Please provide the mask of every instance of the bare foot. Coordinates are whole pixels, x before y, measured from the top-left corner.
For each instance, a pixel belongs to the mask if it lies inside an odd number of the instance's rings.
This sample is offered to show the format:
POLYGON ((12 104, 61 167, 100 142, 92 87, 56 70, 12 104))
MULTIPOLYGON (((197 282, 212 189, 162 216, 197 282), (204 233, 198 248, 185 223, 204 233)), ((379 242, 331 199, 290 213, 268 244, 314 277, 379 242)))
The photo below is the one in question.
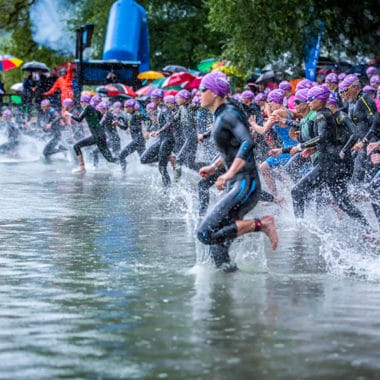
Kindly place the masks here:
POLYGON ((72 170, 72 173, 77 174, 85 174, 86 172, 86 170, 84 166, 79 166, 81 167, 72 170))
POLYGON ((171 155, 169 158, 169 161, 171 165, 173 170, 175 170, 176 162, 176 157, 175 155, 171 155))
POLYGON ((276 250, 278 243, 278 237, 274 219, 273 215, 265 215, 260 218, 261 224, 262 222, 261 231, 266 234, 270 241, 273 250, 276 250))

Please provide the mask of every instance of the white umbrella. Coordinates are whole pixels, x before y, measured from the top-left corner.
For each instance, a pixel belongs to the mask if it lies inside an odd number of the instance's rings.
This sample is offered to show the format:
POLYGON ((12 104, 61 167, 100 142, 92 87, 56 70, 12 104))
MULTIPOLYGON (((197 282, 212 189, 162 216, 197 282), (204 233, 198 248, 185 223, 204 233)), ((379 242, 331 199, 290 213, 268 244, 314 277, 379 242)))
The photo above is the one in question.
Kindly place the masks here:
POLYGON ((23 90, 23 83, 19 82, 20 83, 16 83, 11 86, 10 89, 17 92, 22 92, 23 90))

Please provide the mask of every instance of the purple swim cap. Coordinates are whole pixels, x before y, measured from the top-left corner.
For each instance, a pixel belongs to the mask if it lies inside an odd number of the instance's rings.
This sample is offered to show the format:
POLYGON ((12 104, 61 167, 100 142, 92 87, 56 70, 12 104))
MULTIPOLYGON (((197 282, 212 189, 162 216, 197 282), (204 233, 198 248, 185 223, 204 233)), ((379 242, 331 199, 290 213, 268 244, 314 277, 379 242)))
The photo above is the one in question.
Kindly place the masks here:
POLYGON ((343 72, 339 74, 338 77, 339 82, 344 80, 344 78, 348 75, 344 72, 343 72))
POLYGON ((339 103, 338 100, 337 96, 333 93, 331 92, 327 101, 326 102, 327 105, 331 105, 335 107, 337 107, 339 103))
POLYGON ((375 85, 379 85, 380 83, 380 75, 373 75, 370 79, 370 84, 371 86, 375 85))
POLYGON ((275 89, 275 90, 270 91, 267 97, 267 101, 269 102, 273 102, 277 104, 283 104, 284 97, 285 95, 283 90, 279 89, 275 89))
POLYGON ((176 97, 172 95, 167 95, 169 96, 165 96, 163 100, 164 100, 164 103, 167 103, 171 104, 176 105, 176 97))
POLYGON ((318 85, 308 90, 307 95, 307 102, 310 102, 316 99, 326 102, 329 98, 330 94, 330 91, 327 86, 323 85, 318 85))
POLYGON ((49 100, 50 99, 43 99, 41 102, 41 107, 46 106, 50 106, 51 104, 49 100))
POLYGON ((264 101, 266 100, 266 96, 265 94, 260 92, 261 93, 258 93, 255 97, 255 101, 257 102, 264 101))
POLYGON ((154 89, 151 93, 150 95, 151 99, 163 99, 164 97, 164 91, 161 89, 154 89))
POLYGON ((2 112, 2 116, 5 117, 11 117, 12 115, 12 111, 9 109, 4 109, 2 112))
POLYGON ((189 100, 191 97, 191 95, 189 91, 184 89, 184 90, 179 91, 176 96, 183 98, 185 100, 189 100))
POLYGON ((80 102, 85 103, 90 103, 91 100, 91 96, 88 94, 82 94, 80 98, 80 102))
POLYGON ((291 90, 292 88, 291 84, 287 81, 282 81, 281 83, 280 81, 279 88, 280 89, 281 89, 285 91, 287 90, 291 90))
POLYGON ((307 101, 308 96, 307 96, 309 89, 305 88, 297 91, 296 90, 295 96, 295 100, 297 100, 303 103, 306 103, 307 101))
POLYGON ((224 97, 230 92, 230 84, 226 75, 221 72, 216 71, 206 74, 202 79, 199 88, 201 92, 207 90, 207 89, 211 91, 217 95, 217 96, 224 97))
POLYGON ((352 87, 361 87, 359 79, 355 74, 348 74, 344 79, 339 85, 339 89, 340 91, 344 91, 352 87))
POLYGON ((301 80, 301 81, 297 83, 296 87, 296 91, 306 88, 309 89, 312 87, 312 81, 311 81, 308 79, 305 79, 301 80))
POLYGON ((242 94, 240 93, 234 93, 232 96, 232 98, 236 100, 241 101, 242 97, 242 94))
POLYGON ((156 104, 152 102, 151 102, 146 105, 146 109, 152 110, 156 110, 157 108, 156 104))
POLYGON ((129 99, 124 102, 124 107, 129 107, 134 108, 134 107, 136 103, 137 102, 133 99, 129 99))
POLYGON ((337 74, 333 73, 329 73, 326 77, 325 79, 325 83, 329 84, 334 83, 334 84, 338 84, 339 80, 337 74))
POLYGON ((118 101, 117 101, 113 103, 112 107, 116 109, 121 109, 122 107, 122 103, 118 101))
POLYGON ((377 68, 374 66, 369 66, 366 70, 366 74, 367 76, 376 75, 378 72, 377 68))
POLYGON ((191 94, 192 97, 196 96, 198 92, 198 90, 199 89, 196 88, 192 89, 191 94))
POLYGON ((69 98, 65 98, 67 99, 64 99, 62 103, 64 107, 65 106, 69 106, 70 107, 74 105, 74 103, 73 99, 69 98))
POLYGON ((365 86, 364 86, 362 91, 364 92, 362 93, 367 93, 372 94, 376 93, 376 89, 374 87, 367 85, 365 86))
POLYGON ((106 102, 102 101, 96 105, 96 110, 100 111, 101 110, 108 110, 109 108, 109 104, 106 102))
POLYGON ((102 103, 102 98, 98 95, 95 95, 91 98, 90 103, 93 107, 96 107, 101 101, 102 103))
POLYGON ((241 98, 244 99, 250 100, 254 99, 255 96, 253 92, 249 90, 246 90, 241 94, 241 98))
POLYGON ((194 96, 192 100, 192 104, 194 104, 200 106, 201 102, 200 97, 198 96, 194 96))
POLYGON ((140 111, 141 110, 141 106, 137 101, 134 107, 134 108, 136 111, 140 111))

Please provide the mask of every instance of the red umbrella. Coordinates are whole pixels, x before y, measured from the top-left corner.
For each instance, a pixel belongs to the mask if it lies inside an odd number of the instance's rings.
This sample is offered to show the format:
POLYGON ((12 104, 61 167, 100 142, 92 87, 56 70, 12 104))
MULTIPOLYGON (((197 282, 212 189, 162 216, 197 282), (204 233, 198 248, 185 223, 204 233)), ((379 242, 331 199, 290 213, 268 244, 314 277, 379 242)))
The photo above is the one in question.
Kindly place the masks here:
POLYGON ((119 95, 127 95, 132 97, 136 97, 136 94, 132 88, 126 85, 118 83, 113 83, 115 84, 107 84, 103 86, 101 86, 97 88, 97 92, 105 93, 107 96, 111 97, 119 95))
POLYGON ((147 86, 142 87, 135 91, 136 95, 136 96, 140 97, 145 96, 149 96, 152 90, 153 90, 157 87, 155 87, 151 85, 147 85, 147 86))
POLYGON ((184 87, 187 83, 195 79, 195 76, 188 72, 176 72, 178 73, 174 73, 169 77, 167 78, 162 87, 167 87, 181 85, 184 87))
POLYGON ((195 88, 199 88, 202 78, 203 77, 195 77, 192 81, 187 84, 186 83, 185 89, 186 89, 190 90, 195 88))
POLYGON ((164 96, 172 95, 174 96, 180 91, 176 90, 164 90, 164 96))

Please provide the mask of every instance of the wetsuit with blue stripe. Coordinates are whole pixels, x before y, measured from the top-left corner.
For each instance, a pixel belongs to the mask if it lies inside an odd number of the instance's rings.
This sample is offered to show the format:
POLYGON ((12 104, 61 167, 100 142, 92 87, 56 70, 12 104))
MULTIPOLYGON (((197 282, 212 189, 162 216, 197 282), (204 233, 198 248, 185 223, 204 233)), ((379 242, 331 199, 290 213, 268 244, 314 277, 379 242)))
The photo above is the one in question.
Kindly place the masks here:
POLYGON ((217 267, 230 261, 228 250, 232 242, 237 236, 237 229, 236 220, 241 220, 248 212, 252 210, 259 200, 261 187, 253 152, 254 142, 252 135, 239 110, 230 104, 224 103, 218 107, 214 115, 214 125, 211 132, 212 137, 223 161, 226 171, 230 168, 235 158, 239 158, 245 161, 244 167, 236 174, 234 178, 227 182, 226 192, 223 196, 206 215, 197 230, 198 239, 205 244, 210 245, 210 254, 217 267))

